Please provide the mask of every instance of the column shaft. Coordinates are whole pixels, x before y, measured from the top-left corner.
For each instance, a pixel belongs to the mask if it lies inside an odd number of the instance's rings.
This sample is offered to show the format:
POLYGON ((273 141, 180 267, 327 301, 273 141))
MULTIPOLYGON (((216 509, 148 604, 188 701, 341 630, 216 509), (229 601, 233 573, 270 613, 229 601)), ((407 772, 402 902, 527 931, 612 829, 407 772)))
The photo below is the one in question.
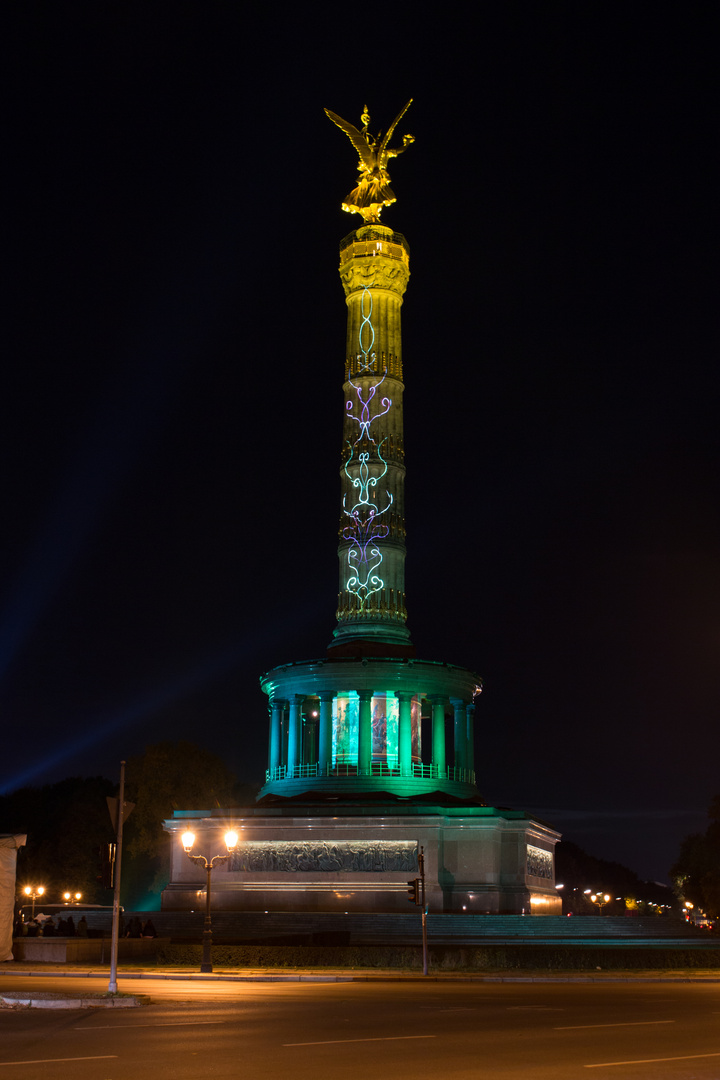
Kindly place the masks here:
POLYGON ((320 699, 319 740, 319 748, 318 761, 320 774, 326 774, 332 763, 332 714, 334 694, 327 695, 321 694, 320 699))
POLYGON ((273 699, 271 703, 270 736, 269 761, 269 768, 271 771, 277 769, 281 763, 282 735, 281 723, 282 719, 282 715, 286 702, 281 699, 273 699))
POLYGON ((455 768, 464 770, 467 769, 467 722, 466 705, 464 701, 455 698, 451 700, 454 710, 454 760, 455 768))
POLYGON ((467 748, 466 757, 467 769, 473 772, 475 767, 474 758, 474 719, 475 707, 473 703, 469 703, 466 710, 467 714, 466 742, 467 748))
POLYGON ((432 705, 432 763, 437 770, 437 775, 442 778, 445 774, 446 770, 445 698, 432 697, 431 701, 432 705))
POLYGON ((303 695, 294 694, 290 698, 290 705, 287 764, 289 772, 301 764, 302 750, 302 720, 301 707, 304 699, 303 695))
POLYGON ((369 775, 371 771, 372 741, 372 699, 373 691, 369 690, 358 691, 359 703, 358 748, 358 775, 369 775))
POLYGON ((402 776, 410 776, 412 772, 412 693, 397 692, 396 696, 399 702, 398 746, 399 768, 402 776))

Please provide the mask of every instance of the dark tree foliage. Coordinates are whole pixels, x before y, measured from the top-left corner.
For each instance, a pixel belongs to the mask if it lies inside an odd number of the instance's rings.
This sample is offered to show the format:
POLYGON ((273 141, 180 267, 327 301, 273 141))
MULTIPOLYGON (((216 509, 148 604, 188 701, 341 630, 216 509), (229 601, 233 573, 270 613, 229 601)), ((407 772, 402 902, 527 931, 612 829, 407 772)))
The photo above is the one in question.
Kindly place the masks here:
POLYGON ((113 794, 114 785, 103 777, 80 778, 75 776, 51 785, 22 788, 0 798, 0 832, 27 833, 27 844, 18 854, 17 879, 19 889, 28 884, 45 886, 47 903, 61 903, 64 890, 82 891, 84 902, 107 902, 107 894, 98 881, 100 845, 113 839, 113 829, 106 801, 107 796, 113 794))
POLYGON ((715 796, 708 810, 709 824, 704 834, 698 833, 687 836, 682 842, 679 855, 670 872, 678 892, 684 900, 690 901, 694 906, 705 913, 709 918, 716 919, 720 917, 720 796, 715 796))
POLYGON ((564 885, 562 892, 564 914, 598 914, 598 909, 587 897, 585 889, 611 895, 611 901, 602 909, 605 914, 610 915, 655 913, 660 905, 672 904, 674 899, 671 890, 659 883, 642 881, 633 871, 619 863, 596 858, 571 842, 563 841, 556 849, 556 880, 564 885))
POLYGON ((221 758, 188 741, 172 742, 167 741, 147 746, 143 754, 129 759, 126 768, 126 800, 136 804, 125 826, 122 874, 122 900, 127 907, 157 906, 160 892, 168 882, 170 863, 168 834, 163 830, 163 821, 171 817, 175 810, 210 810, 236 806, 236 780, 221 758))

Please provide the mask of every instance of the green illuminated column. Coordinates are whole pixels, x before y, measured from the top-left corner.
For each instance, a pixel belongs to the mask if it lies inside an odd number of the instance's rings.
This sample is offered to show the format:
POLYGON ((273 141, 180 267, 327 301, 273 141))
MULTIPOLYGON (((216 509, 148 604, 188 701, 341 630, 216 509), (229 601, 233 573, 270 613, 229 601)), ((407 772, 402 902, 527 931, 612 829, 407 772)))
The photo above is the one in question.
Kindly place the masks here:
POLYGON ((318 764, 321 775, 325 773, 332 763, 332 713, 334 697, 334 693, 320 693, 319 744, 318 764))
POLYGON ((436 769, 439 777, 444 776, 446 768, 445 714, 445 708, 446 698, 433 696, 430 699, 432 706, 432 762, 436 769))
POLYGON ((474 703, 469 703, 466 710, 467 714, 466 737, 466 755, 467 769, 474 772, 474 716, 475 708, 474 703))
POLYGON ((372 690, 358 690, 359 706, 358 735, 358 775, 369 775, 371 771, 372 749, 372 690))
POLYGON ((289 700, 290 707, 287 761, 288 770, 293 770, 301 764, 302 741, 302 704, 304 700, 304 695, 292 694, 289 700))
POLYGON ((367 642, 395 646, 394 655, 413 655, 406 623, 404 562, 405 558, 403 397, 401 327, 401 305, 409 277, 409 251, 405 238, 383 225, 364 226, 346 238, 341 247, 340 274, 348 306, 345 400, 341 476, 342 502, 339 533, 339 601, 332 649, 340 653, 345 646, 367 642))
POLYGON ((396 692, 396 697, 399 703, 398 742, 398 760, 401 776, 410 776, 412 772, 411 766, 412 762, 412 693, 396 692))
POLYGON ((456 768, 461 769, 467 769, 467 719, 466 706, 465 702, 458 698, 450 699, 454 709, 454 763, 456 768))
POLYGON ((273 698, 271 706, 270 748, 269 755, 269 766, 270 770, 275 770, 281 765, 282 730, 281 725, 282 719, 282 715, 286 702, 282 699, 273 698))

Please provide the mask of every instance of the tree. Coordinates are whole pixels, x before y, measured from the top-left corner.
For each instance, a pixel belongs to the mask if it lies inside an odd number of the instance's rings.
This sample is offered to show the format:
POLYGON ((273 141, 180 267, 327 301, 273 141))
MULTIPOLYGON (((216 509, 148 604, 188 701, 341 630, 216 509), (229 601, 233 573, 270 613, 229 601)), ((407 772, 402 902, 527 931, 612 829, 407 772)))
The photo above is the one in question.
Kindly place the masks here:
POLYGON ((220 757, 190 742, 160 742, 147 746, 143 754, 129 759, 126 768, 126 800, 136 804, 125 826, 122 876, 123 884, 123 903, 129 907, 156 907, 162 889, 168 883, 170 866, 168 835, 163 829, 163 821, 171 817, 175 810, 207 810, 234 806, 235 778, 220 757))
POLYGON ((106 902, 106 895, 98 883, 98 852, 101 845, 112 839, 113 829, 105 798, 113 792, 113 783, 103 777, 82 778, 72 777, 51 785, 22 788, 0 798, 0 819, 3 830, 27 834, 27 845, 19 851, 17 874, 18 886, 28 883, 45 885, 47 903, 62 903, 62 892, 67 889, 83 892, 83 902, 106 902))
POLYGON ((689 901, 712 919, 720 918, 720 796, 715 796, 709 808, 708 815, 710 823, 705 833, 691 834, 683 840, 678 857, 670 872, 678 893, 684 899, 689 901))
POLYGON ((643 882, 633 871, 619 863, 596 858, 570 841, 563 841, 556 850, 556 879, 564 885, 562 892, 563 910, 575 914, 597 914, 597 910, 583 890, 587 888, 611 895, 612 899, 604 910, 606 914, 615 915, 630 912, 638 914, 656 914, 660 909, 660 905, 672 904, 673 897, 670 889, 655 882, 643 882), (622 897, 622 902, 616 901, 616 897, 622 897))

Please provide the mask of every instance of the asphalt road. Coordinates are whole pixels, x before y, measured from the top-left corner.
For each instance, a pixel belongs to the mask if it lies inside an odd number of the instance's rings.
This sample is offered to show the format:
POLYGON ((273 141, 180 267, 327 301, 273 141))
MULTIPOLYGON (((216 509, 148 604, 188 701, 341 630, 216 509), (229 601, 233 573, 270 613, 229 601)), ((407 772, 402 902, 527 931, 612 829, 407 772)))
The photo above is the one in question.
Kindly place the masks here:
MULTIPOLYGON (((718 1080, 720 1076, 720 987, 716 984, 608 984, 276 983, 196 982, 122 979, 121 989, 150 995, 153 1003, 143 1008, 118 1010, 0 1010, 0 1076, 23 1080, 69 1077, 75 1080, 191 1080, 199 1078, 277 1080, 400 1080, 592 1080, 718 1080)), ((88 979, 42 979, 42 990, 88 990, 88 979)), ((38 988, 38 979, 0 978, 0 989, 38 988)))

